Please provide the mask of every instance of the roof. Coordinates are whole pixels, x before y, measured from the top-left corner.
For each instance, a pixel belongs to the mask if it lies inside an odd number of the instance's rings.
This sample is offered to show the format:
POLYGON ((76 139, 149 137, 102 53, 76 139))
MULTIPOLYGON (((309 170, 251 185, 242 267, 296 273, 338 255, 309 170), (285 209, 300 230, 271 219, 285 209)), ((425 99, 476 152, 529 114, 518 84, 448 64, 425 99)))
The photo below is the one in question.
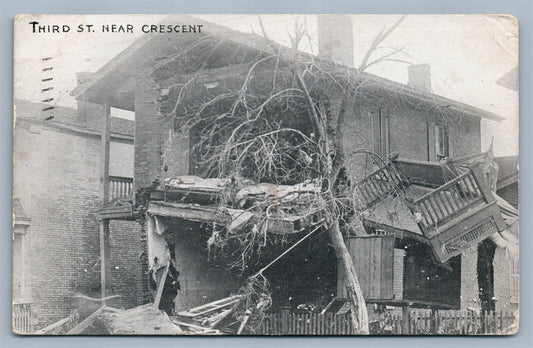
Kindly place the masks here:
MULTIPOLYGON (((186 36, 176 35, 170 43, 169 35, 152 34, 145 34, 95 73, 92 78, 74 89, 70 94, 80 99, 103 103, 129 110, 134 110, 134 91, 138 84, 139 78, 148 77, 154 66, 179 53, 180 44, 186 40, 186 36)), ((290 48, 278 44, 261 36, 240 32, 215 24, 185 15, 166 17, 161 23, 191 23, 203 25, 204 33, 224 38, 226 42, 231 42, 259 52, 271 53, 274 46, 283 58, 288 58, 294 54, 290 48)), ((415 98, 420 101, 441 107, 465 115, 497 121, 503 120, 503 118, 493 113, 447 98, 418 90, 409 86, 370 74, 364 73, 365 77, 371 79, 384 88, 396 91, 400 94, 415 98)), ((299 51, 304 56, 312 56, 310 55, 299 51)), ((316 60, 322 60, 318 57, 312 58, 316 60)), ((356 69, 351 70, 356 74, 356 69)))
MULTIPOLYGON (((54 106, 53 110, 48 111, 46 115, 43 113, 43 109, 50 106, 48 104, 38 103, 20 99, 15 99, 15 112, 17 122, 22 120, 26 121, 41 122, 51 126, 69 126, 78 128, 80 130, 85 130, 93 132, 101 132, 101 128, 103 127, 103 123, 94 121, 88 122, 79 118, 77 109, 61 106, 54 106), (49 113, 53 118, 48 118, 49 113)), ((134 122, 123 118, 111 117, 111 133, 115 134, 119 134, 127 136, 133 136, 134 132, 134 122)))
POLYGON ((56 106, 51 110, 46 112, 46 116, 43 109, 51 106, 47 104, 32 102, 28 100, 16 99, 14 103, 15 107, 16 118, 21 119, 43 121, 47 118, 48 115, 53 115, 53 118, 49 119, 48 121, 65 124, 74 125, 78 125, 77 116, 77 109, 60 106, 56 106))
POLYGON ((513 91, 518 92, 519 86, 519 67, 517 66, 512 69, 499 78, 496 82, 497 84, 502 86, 513 91))

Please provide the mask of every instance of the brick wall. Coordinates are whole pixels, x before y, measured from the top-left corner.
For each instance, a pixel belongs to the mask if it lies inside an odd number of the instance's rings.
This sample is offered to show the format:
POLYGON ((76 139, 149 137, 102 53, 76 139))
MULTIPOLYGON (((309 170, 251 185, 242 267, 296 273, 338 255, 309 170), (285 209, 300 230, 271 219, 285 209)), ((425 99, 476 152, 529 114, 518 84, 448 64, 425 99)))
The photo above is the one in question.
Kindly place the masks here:
POLYGON ((31 288, 34 314, 43 325, 67 316, 71 308, 72 298, 77 289, 87 289, 86 295, 98 296, 96 285, 91 280, 92 267, 98 258, 98 226, 96 222, 96 211, 98 200, 98 172, 99 161, 98 152, 92 147, 97 145, 96 140, 86 138, 75 135, 61 134, 52 130, 31 125, 31 130, 18 128, 15 133, 14 145, 16 153, 14 173, 14 196, 19 197, 26 213, 32 219, 28 232, 30 239, 30 252, 31 288))
POLYGON ((479 291, 477 271, 478 257, 478 253, 477 246, 473 246, 465 251, 461 255, 461 309, 480 309, 479 291))
POLYGON ((403 282, 404 268, 405 250, 401 249, 396 249, 395 247, 394 251, 393 256, 394 263, 393 261, 393 293, 394 299, 399 300, 403 299, 403 289, 404 285, 403 282))
POLYGON ((519 298, 518 285, 519 283, 516 278, 518 277, 518 271, 517 266, 513 267, 517 261, 513 261, 512 258, 504 248, 497 247, 495 251, 493 262, 494 272, 494 296, 496 300, 495 306, 497 311, 509 311, 518 309, 519 298))
POLYGON ((110 159, 109 172, 110 176, 117 176, 122 177, 133 178, 133 171, 134 146, 131 144, 110 141, 110 159))
POLYGON ((424 112, 403 106, 390 107, 366 103, 357 105, 352 116, 346 120, 344 143, 344 149, 347 154, 346 165, 350 173, 357 178, 363 178, 365 171, 365 166, 369 171, 373 163, 367 163, 364 155, 349 155, 354 151, 360 149, 375 151, 374 144, 376 133, 373 124, 372 119, 381 107, 383 114, 389 115, 389 137, 390 149, 389 153, 396 152, 403 158, 424 161, 435 161, 434 125, 446 123, 449 131, 450 147, 450 157, 461 157, 479 153, 481 149, 480 130, 480 120, 476 118, 468 118, 456 116, 448 116, 445 123, 440 116, 430 112, 424 112))
POLYGON ((141 260, 141 227, 137 222, 127 221, 112 220, 110 223, 110 258, 111 280, 108 289, 111 295, 120 295, 120 297, 113 300, 109 305, 118 308, 131 308, 141 304, 138 300, 137 292, 139 291, 139 285, 143 280, 139 271, 142 267, 141 260))
MULTIPOLYGON (((29 122, 19 118, 14 133, 14 197, 19 198, 25 213, 31 220, 27 233, 29 240, 29 253, 25 259, 31 274, 29 282, 33 314, 37 321, 37 327, 42 327, 69 315, 70 311, 80 303, 76 295, 81 294, 92 297, 100 297, 99 236, 99 227, 96 213, 99 208, 100 146, 100 136, 58 130, 54 124, 29 122)), ((110 228, 111 235, 110 240, 113 286, 113 292, 122 296, 116 305, 120 307, 131 307, 137 304, 137 283, 139 279, 140 230, 135 222, 112 222, 110 228)), ((18 105, 18 110, 24 109, 18 105)))
POLYGON ((153 180, 159 176, 161 156, 161 139, 164 135, 164 125, 162 121, 161 116, 157 117, 156 91, 147 86, 145 89, 141 90, 136 94, 135 107, 135 148, 134 161, 135 165, 134 170, 134 190, 141 188, 150 186, 153 180))

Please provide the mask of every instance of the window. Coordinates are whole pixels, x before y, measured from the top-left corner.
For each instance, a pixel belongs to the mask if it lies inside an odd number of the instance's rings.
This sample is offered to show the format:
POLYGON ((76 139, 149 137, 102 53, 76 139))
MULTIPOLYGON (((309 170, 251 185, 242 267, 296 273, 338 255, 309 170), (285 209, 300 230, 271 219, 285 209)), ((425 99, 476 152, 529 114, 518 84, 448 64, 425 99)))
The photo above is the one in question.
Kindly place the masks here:
POLYGON ((373 112, 372 113, 373 141, 373 152, 379 155, 382 159, 386 160, 389 154, 390 150, 390 138, 389 119, 388 110, 380 108, 373 112))
POLYGON ((438 162, 443 159, 449 156, 449 145, 448 132, 445 126, 441 125, 435 125, 435 149, 436 161, 438 162))

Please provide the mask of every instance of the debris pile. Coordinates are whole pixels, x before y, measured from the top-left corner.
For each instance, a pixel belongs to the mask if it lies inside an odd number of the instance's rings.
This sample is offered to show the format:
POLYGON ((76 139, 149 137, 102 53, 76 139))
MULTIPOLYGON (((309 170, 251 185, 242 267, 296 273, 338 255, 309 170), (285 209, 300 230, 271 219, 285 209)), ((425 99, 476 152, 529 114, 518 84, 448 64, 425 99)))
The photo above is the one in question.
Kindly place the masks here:
POLYGON ((101 314, 98 319, 103 323, 108 330, 110 334, 117 335, 174 335, 181 334, 182 330, 170 320, 167 314, 163 311, 158 309, 151 303, 127 310, 110 313, 101 314))
POLYGON ((122 310, 108 307, 102 307, 96 311, 67 333, 71 335, 177 335, 182 334, 182 330, 170 320, 167 314, 163 311, 157 309, 152 302, 141 306, 126 310, 122 310))

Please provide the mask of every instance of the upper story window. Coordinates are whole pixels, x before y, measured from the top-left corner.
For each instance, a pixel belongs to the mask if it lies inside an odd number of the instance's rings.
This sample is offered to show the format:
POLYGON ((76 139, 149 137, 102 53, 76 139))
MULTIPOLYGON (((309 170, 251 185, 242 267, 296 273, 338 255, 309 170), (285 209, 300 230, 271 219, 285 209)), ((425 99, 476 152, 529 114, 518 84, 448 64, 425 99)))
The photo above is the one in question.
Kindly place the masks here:
POLYGON ((373 140, 373 151, 377 154, 383 159, 387 159, 390 152, 390 125, 388 109, 380 108, 371 113, 372 115, 372 124, 373 132, 372 136, 373 140))
POLYGON ((440 125, 436 124, 435 127, 435 149, 436 161, 438 162, 443 159, 449 156, 449 138, 447 129, 444 125, 440 125))

